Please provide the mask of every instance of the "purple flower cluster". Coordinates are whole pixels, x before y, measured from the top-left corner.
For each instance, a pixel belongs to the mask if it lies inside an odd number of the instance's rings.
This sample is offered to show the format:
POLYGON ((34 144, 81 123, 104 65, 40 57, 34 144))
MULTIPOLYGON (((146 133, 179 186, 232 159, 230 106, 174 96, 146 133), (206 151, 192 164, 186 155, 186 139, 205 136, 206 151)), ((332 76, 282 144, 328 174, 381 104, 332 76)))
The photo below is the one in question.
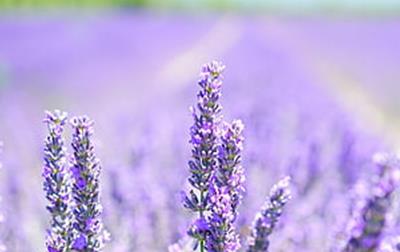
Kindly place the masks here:
POLYGON ((220 139, 221 141, 218 154, 219 165, 215 173, 215 182, 218 187, 225 187, 231 198, 231 202, 234 219, 237 215, 237 210, 244 191, 244 180, 245 180, 243 168, 241 164, 242 159, 241 155, 243 150, 243 143, 244 139, 243 134, 244 124, 239 120, 234 120, 231 124, 224 122, 221 127, 221 135, 220 139))
POLYGON ((188 180, 193 188, 184 199, 184 206, 194 212, 198 212, 199 216, 190 230, 189 234, 198 240, 201 250, 204 250, 205 232, 208 228, 205 218, 205 211, 209 209, 210 204, 208 191, 213 173, 217 167, 218 163, 218 126, 220 122, 220 112, 222 107, 219 103, 219 98, 221 97, 222 73, 224 66, 217 62, 212 62, 203 67, 200 78, 198 83, 201 88, 197 95, 197 106, 192 108, 192 112, 194 120, 194 124, 190 130, 191 137, 190 142, 193 146, 192 151, 192 160, 189 161, 189 167, 191 175, 188 180))
POLYGON ((91 138, 93 134, 93 121, 84 116, 82 117, 76 117, 71 120, 71 124, 73 128, 73 138, 72 142, 73 154, 72 168, 73 180, 72 194, 76 204, 73 212, 75 217, 73 226, 77 233, 77 237, 73 244, 73 249, 79 251, 94 252, 101 251, 107 238, 103 226, 101 218, 102 208, 100 201, 100 186, 99 179, 101 167, 99 161, 95 155, 93 143, 91 138))
MULTIPOLYGON (((195 122, 191 129, 191 142, 193 146, 192 155, 193 159, 189 163, 191 174, 189 181, 194 189, 190 190, 190 196, 184 197, 184 206, 195 212, 199 212, 199 216, 189 229, 188 234, 197 240, 195 248, 199 245, 200 251, 221 252, 234 252, 240 249, 240 239, 235 229, 235 221, 238 216, 238 208, 245 190, 244 185, 245 177, 242 165, 243 137, 243 124, 240 120, 236 120, 231 123, 221 122, 220 117, 221 106, 218 102, 221 92, 221 75, 224 68, 220 63, 212 62, 204 66, 199 83, 201 89, 198 95, 198 114, 194 108, 193 113, 195 122)), ((262 217, 258 221, 253 235, 257 242, 251 251, 262 251, 258 246, 267 247, 268 243, 267 239, 281 213, 281 209, 289 197, 287 180, 283 180, 279 185, 272 189, 270 202, 262 212, 262 217), (267 221, 272 223, 265 227, 267 221), (260 246, 260 242, 267 243, 260 246)))
MULTIPOLYGON (((171 252, 195 251, 206 252, 263 252, 272 250, 287 251, 308 251, 325 250, 337 245, 318 237, 322 227, 347 220, 346 206, 350 205, 346 196, 349 186, 363 175, 356 170, 363 160, 358 158, 353 142, 344 144, 343 151, 333 159, 326 152, 325 146, 331 139, 319 134, 312 137, 294 134, 296 141, 295 148, 290 140, 272 136, 281 129, 259 127, 255 135, 256 125, 243 113, 246 123, 246 145, 251 148, 244 150, 244 126, 241 120, 222 121, 222 107, 220 103, 224 66, 217 62, 211 62, 202 68, 196 105, 192 109, 194 122, 190 130, 191 158, 188 164, 190 174, 188 181, 190 188, 183 198, 183 205, 195 216, 188 230, 186 216, 177 214, 178 208, 169 196, 179 191, 176 181, 184 179, 182 174, 175 173, 175 161, 161 171, 157 165, 172 160, 157 158, 176 154, 185 159, 180 148, 158 150, 158 142, 149 149, 149 140, 137 148, 133 164, 126 166, 117 163, 108 176, 110 198, 104 198, 110 207, 111 229, 117 239, 110 246, 112 251, 158 251, 172 241, 177 242, 168 248, 171 252), (271 169, 283 169, 278 173, 289 173, 291 178, 285 177, 273 186, 263 206, 254 218, 253 213, 258 210, 258 204, 253 204, 277 172, 271 169), (280 225, 282 235, 270 238, 283 221, 281 217, 285 209, 292 214, 284 217, 292 225, 280 225), (297 188, 293 204, 286 204, 291 199, 291 187, 297 188), (247 196, 244 200, 245 187, 245 173, 252 183, 247 184, 247 196), (354 176, 347 178, 348 166, 353 168, 354 176), (242 160, 244 153, 254 155, 249 159, 242 160), (143 149, 148 147, 145 159, 143 149), (248 224, 252 219, 253 223, 251 230, 248 224), (246 207, 240 210, 243 200, 246 207), (181 238, 182 231, 187 233, 181 238), (287 156, 293 151, 293 157, 287 156), (240 237, 247 233, 249 237, 240 237), (309 227, 303 228, 309 222, 309 227)), ((68 125, 72 128, 71 155, 67 153, 63 131, 67 126, 67 114, 60 111, 46 112, 45 122, 49 133, 45 140, 43 174, 44 184, 51 219, 46 240, 47 252, 101 252, 110 236, 103 226, 100 190, 100 176, 102 167, 96 155, 93 140, 93 121, 86 116, 74 117, 68 125)), ((398 232, 400 216, 392 223, 387 213, 391 212, 391 201, 399 179, 399 161, 395 156, 381 155, 377 163, 377 174, 370 183, 364 183, 363 196, 356 202, 350 223, 351 227, 345 237, 333 237, 335 231, 327 230, 326 236, 333 239, 340 238, 345 241, 338 251, 347 252, 398 251, 398 232), (393 230, 387 231, 389 221, 393 226, 393 230)), ((139 132, 135 137, 145 138, 139 132)), ((280 134, 288 134, 284 128, 280 134)), ((172 137, 176 142, 179 137, 172 137)))
POLYGON ((100 200, 99 180, 100 168, 98 159, 94 156, 94 148, 91 139, 93 132, 92 126, 93 122, 86 117, 80 117, 72 119, 71 124, 74 130, 72 145, 74 152, 72 159, 71 164, 67 161, 68 155, 66 150, 65 141, 62 134, 67 121, 67 113, 56 110, 53 112, 46 112, 46 116, 44 120, 48 127, 48 135, 45 140, 43 174, 44 182, 44 189, 49 203, 47 208, 51 215, 51 221, 46 240, 46 244, 48 252, 85 251, 101 251, 106 238, 102 222, 100 218, 102 211, 100 200))
POLYGON ((65 142, 63 136, 64 127, 67 121, 67 114, 56 109, 53 113, 48 111, 44 120, 48 128, 48 135, 45 140, 43 172, 44 183, 43 184, 48 202, 47 208, 51 215, 51 221, 49 230, 47 232, 46 244, 48 251, 54 252, 56 251, 61 252, 70 251, 70 246, 73 239, 72 224, 73 219, 72 208, 73 204, 71 190, 71 178, 67 158, 65 142))
POLYGON ((371 183, 364 182, 358 187, 360 196, 357 202, 356 202, 349 228, 350 233, 346 244, 342 251, 346 252, 365 252, 374 251, 379 248, 380 245, 383 238, 383 231, 385 227, 387 219, 387 213, 391 205, 392 195, 400 180, 400 160, 395 155, 381 154, 377 154, 375 157, 375 161, 378 171, 376 175, 372 179, 371 183))
POLYGON ((232 122, 232 124, 224 123, 221 129, 221 133, 219 151, 219 164, 212 179, 209 192, 210 194, 211 214, 208 220, 210 224, 209 233, 206 246, 209 251, 237 251, 240 247, 239 238, 236 233, 234 225, 237 215, 237 209, 243 194, 244 190, 243 184, 245 179, 243 169, 241 165, 241 153, 243 149, 243 140, 242 132, 244 127, 241 121, 237 120, 232 122))
MULTIPOLYGON (((37 227, 50 228, 51 215, 45 208, 49 201, 43 197, 41 170, 42 160, 35 150, 42 150, 44 137, 38 137, 40 128, 47 129, 45 124, 38 128, 37 109, 58 104, 79 110, 85 110, 96 119, 92 139, 97 157, 99 149, 96 144, 97 118, 102 124, 102 153, 108 157, 102 165, 100 182, 104 221, 115 238, 103 249, 110 252, 165 251, 169 244, 177 242, 176 251, 193 251, 194 238, 186 235, 188 223, 195 221, 194 233, 204 239, 204 251, 211 240, 211 230, 227 241, 229 236, 209 220, 214 217, 223 216, 217 223, 229 223, 240 237, 241 251, 246 251, 252 222, 265 200, 269 188, 282 174, 290 175, 295 197, 284 208, 283 213, 269 238, 269 251, 299 252, 330 251, 341 240, 347 242, 353 233, 339 233, 352 219, 351 210, 362 209, 349 192, 356 182, 373 174, 369 160, 376 151, 388 151, 397 146, 396 117, 396 90, 400 90, 398 68, 400 61, 398 46, 400 39, 399 18, 390 18, 385 20, 310 18, 272 22, 263 18, 228 17, 221 20, 215 16, 195 18, 184 15, 156 15, 145 13, 96 13, 94 19, 79 15, 48 15, 42 12, 23 19, 19 12, 6 9, 7 18, 1 18, 0 109, 0 139, 4 141, 5 151, 1 157, 4 167, 0 172, 0 193, 4 200, 0 208, 6 217, 0 225, 0 238, 11 251, 46 251, 37 227), (238 117, 245 123, 245 144, 242 163, 246 175, 245 192, 238 208, 232 207, 235 198, 210 175, 204 188, 207 205, 201 220, 198 211, 183 210, 175 196, 182 190, 182 183, 191 172, 183 167, 188 160, 187 142, 184 136, 192 117, 186 118, 184 111, 191 97, 189 90, 195 96, 200 86, 186 84, 197 60, 219 54, 230 64, 222 89, 223 97, 216 102, 224 106, 224 119, 231 123, 231 119, 238 117), (37 209, 40 195, 45 200, 43 209, 37 209), (376 114, 383 115, 384 123, 374 122, 376 114), (358 81, 351 86, 335 85, 353 80, 358 81), (324 57, 323 65, 319 64, 318 54, 324 57), (167 31, 170 36, 161 36, 167 31), (367 101, 372 106, 363 106, 367 101)), ((391 205, 386 214, 379 247, 375 251, 395 251, 398 242, 390 239, 400 235, 400 189, 391 194, 391 205)), ((64 132, 69 170, 72 166, 71 125, 66 122, 64 132)), ((223 124, 217 123, 217 147, 215 171, 220 169, 220 150, 223 124)), ((374 187, 367 183, 365 199, 370 198, 374 187)), ((87 241, 73 233, 77 246, 87 241)), ((190 190, 200 199, 199 190, 186 183, 190 190)), ((196 115, 202 114, 194 97, 196 115)), ((71 195, 74 177, 70 170, 71 195)))
POLYGON ((210 205, 211 203, 210 215, 207 219, 208 224, 209 222, 208 234, 206 238, 206 245, 207 251, 220 252, 226 251, 229 252, 237 251, 240 247, 239 238, 236 233, 233 225, 235 218, 232 207, 232 199, 230 195, 229 191, 227 187, 218 187, 214 182, 210 188, 210 205))
POLYGON ((272 233, 281 215, 282 215, 283 209, 286 204, 291 197, 291 194, 289 186, 290 178, 286 177, 272 187, 269 196, 262 209, 257 215, 253 224, 253 228, 249 242, 248 252, 264 252, 268 251, 269 245, 269 237, 272 233))

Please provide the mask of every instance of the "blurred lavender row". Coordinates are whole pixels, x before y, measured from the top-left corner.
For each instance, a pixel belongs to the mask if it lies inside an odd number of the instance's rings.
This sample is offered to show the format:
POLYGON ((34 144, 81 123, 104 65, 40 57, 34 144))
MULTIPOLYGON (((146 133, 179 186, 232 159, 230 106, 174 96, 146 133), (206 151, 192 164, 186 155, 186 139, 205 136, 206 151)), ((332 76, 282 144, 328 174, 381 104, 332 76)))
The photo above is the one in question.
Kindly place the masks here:
MULTIPOLYGON (((44 249, 44 233, 49 223, 41 185, 42 140, 46 133, 41 121, 45 109, 59 108, 77 114, 89 114, 96 122, 96 151, 102 162, 102 195, 104 224, 113 237, 103 251, 166 251, 171 244, 192 244, 191 240, 183 239, 193 216, 180 205, 180 196, 189 175, 187 163, 190 157, 189 130, 192 118, 188 109, 196 92, 196 73, 202 64, 214 58, 222 59, 226 65, 222 102, 226 122, 239 117, 246 126, 242 163, 246 177, 246 190, 235 225, 243 251, 247 248, 254 218, 264 203, 273 184, 286 175, 291 177, 292 199, 274 228, 269 246, 270 251, 330 251, 334 244, 351 240, 345 228, 352 218, 354 200, 351 191, 374 174, 371 158, 376 151, 390 151, 390 144, 380 135, 370 130, 369 125, 336 97, 325 84, 339 80, 320 69, 325 66, 337 71, 331 75, 342 74, 341 62, 368 90, 383 92, 375 84, 380 80, 392 83, 394 67, 399 63, 395 43, 399 38, 397 21, 342 22, 333 20, 277 20, 260 17, 248 19, 227 16, 223 18, 209 17, 160 16, 155 20, 148 14, 139 13, 134 15, 107 13, 103 16, 79 15, 75 17, 27 16, 5 16, 0 18, 0 139, 5 143, 1 158, 4 167, 0 172, 3 198, 1 209, 6 217, 2 225, 2 240, 10 251, 40 251, 44 249), (384 69, 377 68, 387 74, 379 80, 371 69, 375 69, 374 61, 394 62, 384 69), (351 65, 347 60, 348 56, 357 64, 351 65)), ((395 200, 387 211, 390 217, 379 236, 383 249, 396 242, 398 219, 395 200)), ((395 190, 390 196, 397 196, 395 190)))

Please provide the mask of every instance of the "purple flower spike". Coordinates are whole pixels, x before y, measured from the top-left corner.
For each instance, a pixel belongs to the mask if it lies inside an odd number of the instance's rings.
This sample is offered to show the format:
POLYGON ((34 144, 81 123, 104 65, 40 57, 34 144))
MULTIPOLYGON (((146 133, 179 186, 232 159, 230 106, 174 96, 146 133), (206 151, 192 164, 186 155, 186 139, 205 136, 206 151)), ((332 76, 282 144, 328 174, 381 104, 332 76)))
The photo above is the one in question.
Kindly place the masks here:
POLYGON ((240 247, 239 238, 236 232, 233 224, 235 219, 235 217, 232 205, 232 200, 230 190, 230 188, 225 186, 224 187, 220 187, 215 184, 210 187, 210 192, 211 215, 208 219, 209 226, 209 234, 206 239, 206 245, 207 251, 212 252, 232 252, 237 251, 240 247))
POLYGON ((73 248, 77 251, 94 252, 101 251, 104 246, 106 232, 103 228, 103 224, 101 219, 102 209, 100 201, 100 188, 99 179, 101 167, 99 161, 95 155, 93 143, 91 138, 93 134, 93 121, 84 116, 82 117, 76 117, 71 120, 71 124, 73 128, 73 134, 72 147, 74 152, 73 157, 73 165, 71 169, 74 177, 73 194, 76 206, 73 212, 75 217, 74 228, 77 233, 77 235, 73 243, 73 248))
MULTIPOLYGON (((224 66, 217 62, 212 62, 203 66, 199 82, 200 90, 197 95, 197 105, 192 108, 194 123, 190 130, 190 142, 193 146, 192 151, 192 160, 188 162, 191 175, 188 180, 193 188, 186 196, 183 201, 184 206, 194 212, 199 212, 199 218, 204 219, 204 213, 209 207, 208 194, 208 190, 213 171, 216 170, 218 163, 218 141, 217 128, 220 121, 220 112, 222 108, 219 103, 219 99, 221 95, 222 73, 224 66)), ((205 238, 197 233, 195 237, 200 243, 200 250, 204 252, 204 242, 205 238)), ((193 235, 190 229, 188 233, 193 235)))
POLYGON ((51 215, 50 228, 46 240, 46 246, 49 251, 56 251, 61 252, 68 251, 73 237, 72 228, 73 215, 71 208, 72 201, 71 188, 71 179, 66 156, 66 150, 63 137, 62 135, 67 118, 67 114, 56 109, 53 113, 47 111, 44 121, 47 125, 48 129, 48 135, 45 140, 43 172, 44 183, 43 184, 48 202, 47 208, 51 215))
POLYGON ((261 211, 257 214, 253 226, 253 230, 249 242, 248 252, 264 252, 268 251, 269 245, 269 237, 272 233, 282 213, 284 207, 291 197, 290 187, 289 189, 290 177, 285 177, 272 187, 270 192, 269 197, 261 211))
POLYGON ((364 252, 375 251, 379 246, 382 240, 382 234, 386 221, 386 214, 391 204, 391 195, 398 185, 400 178, 400 160, 397 156, 384 154, 376 154, 374 159, 378 169, 378 174, 372 179, 371 184, 367 183, 360 184, 359 190, 363 192, 363 195, 359 198, 353 213, 352 219, 350 223, 349 232, 350 230, 349 238, 343 250, 345 252, 364 252))
POLYGON ((244 127, 240 120, 236 120, 231 124, 223 123, 220 130, 220 144, 218 154, 218 166, 215 172, 212 180, 212 184, 209 190, 209 196, 211 208, 211 214, 208 220, 210 227, 206 245, 208 251, 214 251, 218 252, 227 251, 225 252, 237 251, 240 247, 239 239, 236 233, 234 225, 237 215, 237 210, 244 191, 243 183, 245 179, 243 169, 241 165, 241 153, 243 149, 243 138, 242 134, 244 127))
POLYGON ((243 185, 245 180, 244 171, 241 162, 241 156, 243 149, 243 143, 244 139, 243 134, 244 124, 239 120, 235 120, 230 124, 224 123, 221 130, 221 138, 220 136, 221 143, 219 147, 219 164, 215 174, 216 178, 216 184, 220 187, 226 187, 230 196, 233 214, 236 220, 238 206, 245 190, 243 185))

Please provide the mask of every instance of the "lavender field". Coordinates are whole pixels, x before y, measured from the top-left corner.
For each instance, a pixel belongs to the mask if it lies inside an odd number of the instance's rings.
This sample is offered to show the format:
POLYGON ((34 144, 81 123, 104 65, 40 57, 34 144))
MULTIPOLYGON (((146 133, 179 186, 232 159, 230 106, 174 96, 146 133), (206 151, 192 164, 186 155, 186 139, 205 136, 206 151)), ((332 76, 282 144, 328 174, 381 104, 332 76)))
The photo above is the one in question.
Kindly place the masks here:
POLYGON ((1 226, 0 235, 3 251, 102 251, 106 252, 157 251, 260 251, 291 252, 328 251, 383 252, 400 251, 400 203, 399 199, 400 161, 396 151, 400 143, 399 97, 400 87, 400 19, 392 17, 364 18, 248 16, 231 14, 219 15, 195 15, 142 12, 105 12, 100 13, 20 14, 4 14, 0 16, 0 159, 1 226))

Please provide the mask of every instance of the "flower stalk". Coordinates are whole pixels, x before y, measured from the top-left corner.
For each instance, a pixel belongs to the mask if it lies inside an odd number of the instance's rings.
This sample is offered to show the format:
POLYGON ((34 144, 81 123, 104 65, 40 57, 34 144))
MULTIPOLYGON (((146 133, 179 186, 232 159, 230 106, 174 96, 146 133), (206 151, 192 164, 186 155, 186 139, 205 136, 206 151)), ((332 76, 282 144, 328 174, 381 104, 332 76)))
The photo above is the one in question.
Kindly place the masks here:
POLYGON ((76 117, 71 120, 71 124, 73 128, 73 138, 72 142, 73 154, 72 162, 73 186, 72 191, 76 206, 73 211, 75 219, 73 226, 77 234, 72 246, 75 251, 96 252, 101 251, 108 237, 106 232, 103 227, 101 216, 103 210, 100 201, 100 186, 99 179, 101 168, 99 160, 96 156, 94 150, 94 146, 92 141, 93 129, 93 121, 85 116, 80 117, 76 117))
POLYGON ((47 230, 46 245, 48 252, 65 252, 69 251, 73 237, 72 226, 73 217, 72 210, 71 177, 67 160, 67 156, 64 138, 62 136, 67 119, 67 113, 56 110, 52 112, 47 111, 44 121, 48 129, 48 134, 45 140, 43 170, 42 175, 44 179, 43 186, 48 202, 47 209, 51 215, 50 228, 47 230))
POLYGON ((285 177, 272 187, 270 191, 269 197, 265 203, 261 211, 257 214, 253 225, 253 229, 249 241, 249 246, 246 252, 267 252, 270 244, 269 237, 273 232, 275 227, 281 216, 284 208, 287 203, 291 198, 291 194, 289 186, 290 184, 290 177, 285 177))

